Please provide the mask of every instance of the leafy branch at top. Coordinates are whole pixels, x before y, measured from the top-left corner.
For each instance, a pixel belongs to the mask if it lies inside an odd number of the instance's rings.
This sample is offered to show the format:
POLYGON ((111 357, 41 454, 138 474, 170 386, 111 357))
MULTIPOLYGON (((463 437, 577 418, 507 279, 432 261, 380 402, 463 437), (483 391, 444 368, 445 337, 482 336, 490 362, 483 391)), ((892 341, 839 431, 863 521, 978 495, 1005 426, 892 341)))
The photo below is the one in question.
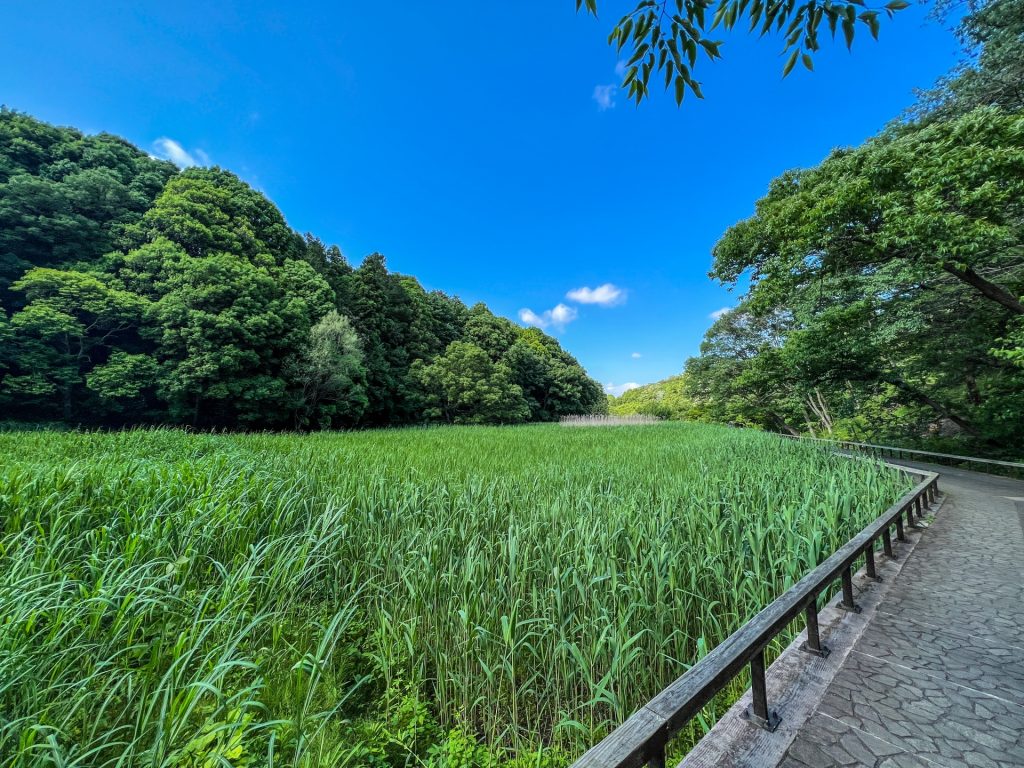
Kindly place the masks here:
MULTIPOLYGON (((628 46, 630 53, 621 87, 627 91, 627 96, 639 104, 648 94, 652 73, 663 73, 666 90, 673 86, 676 103, 681 104, 688 88, 697 98, 703 98, 700 83, 692 76, 701 49, 710 60, 720 58, 721 41, 709 39, 706 35, 719 27, 730 30, 743 20, 749 22, 749 31, 759 30, 760 37, 770 33, 784 33, 786 60, 782 76, 790 74, 799 59, 808 70, 813 69, 812 54, 819 49, 818 32, 822 22, 826 23, 833 38, 841 30, 848 48, 852 46, 857 22, 865 26, 877 40, 880 14, 891 15, 909 6, 908 0, 889 0, 884 6, 873 8, 867 6, 865 0, 838 2, 831 0, 718 0, 717 4, 712 0, 641 0, 633 10, 622 17, 609 36, 609 43, 621 51, 628 46)), ((583 8, 592 14, 597 14, 597 0, 576 0, 577 12, 583 8)))

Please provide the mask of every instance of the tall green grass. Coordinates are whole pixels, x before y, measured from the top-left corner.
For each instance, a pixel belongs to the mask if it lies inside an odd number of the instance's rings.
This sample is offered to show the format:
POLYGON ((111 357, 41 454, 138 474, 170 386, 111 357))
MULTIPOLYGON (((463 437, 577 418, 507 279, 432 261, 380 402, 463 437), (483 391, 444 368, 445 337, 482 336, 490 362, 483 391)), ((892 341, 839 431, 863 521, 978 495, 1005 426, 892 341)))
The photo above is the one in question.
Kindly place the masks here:
POLYGON ((344 434, 211 436, 163 430, 100 434, 30 432, 0 435, 0 766, 485 765, 518 756, 518 765, 560 765, 583 751, 882 511, 908 485, 905 479, 868 462, 850 461, 766 434, 702 425, 666 424, 569 431, 556 426, 415 429, 344 434))

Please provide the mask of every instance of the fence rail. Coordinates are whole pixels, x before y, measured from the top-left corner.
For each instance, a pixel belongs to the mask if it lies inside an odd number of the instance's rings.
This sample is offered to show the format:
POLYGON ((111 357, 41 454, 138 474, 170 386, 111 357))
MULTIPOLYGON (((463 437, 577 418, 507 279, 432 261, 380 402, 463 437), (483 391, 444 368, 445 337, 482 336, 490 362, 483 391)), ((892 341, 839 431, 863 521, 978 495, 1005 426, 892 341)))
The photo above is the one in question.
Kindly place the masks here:
POLYGON ((752 703, 745 716, 754 724, 773 732, 781 721, 779 715, 770 709, 767 699, 765 677, 765 650, 769 643, 794 620, 804 615, 808 638, 802 648, 809 653, 825 657, 830 650, 821 643, 818 631, 818 597, 839 579, 842 586, 841 608, 856 612, 852 584, 855 561, 864 556, 867 577, 875 578, 876 544, 881 541, 883 555, 893 558, 892 535, 894 529, 897 540, 904 541, 906 526, 915 526, 929 504, 935 500, 938 492, 938 474, 888 464, 897 470, 920 479, 916 486, 827 559, 792 586, 575 762, 572 768, 638 768, 645 765, 664 768, 667 742, 746 666, 750 665, 752 703))
POLYGON ((885 446, 855 442, 803 436, 797 436, 796 439, 827 444, 848 449, 863 450, 876 455, 897 458, 910 458, 914 455, 950 461, 963 464, 988 465, 1024 471, 1024 463, 981 458, 935 452, 891 446, 885 446))

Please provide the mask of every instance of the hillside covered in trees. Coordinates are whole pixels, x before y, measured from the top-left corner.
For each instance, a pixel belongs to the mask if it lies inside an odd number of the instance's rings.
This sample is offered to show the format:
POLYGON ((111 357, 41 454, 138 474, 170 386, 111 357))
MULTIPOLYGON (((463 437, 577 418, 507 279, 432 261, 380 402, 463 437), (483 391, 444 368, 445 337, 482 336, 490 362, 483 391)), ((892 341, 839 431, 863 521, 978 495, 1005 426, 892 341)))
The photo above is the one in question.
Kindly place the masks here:
POLYGON ((275 205, 228 171, 215 168, 179 170, 110 135, 87 136, 4 108, 0 118, 0 418, 96 425, 171 423, 206 428, 279 429, 401 425, 429 421, 457 423, 506 423, 553 420, 564 414, 604 410, 603 390, 555 340, 534 327, 525 329, 491 313, 482 303, 468 308, 457 298, 425 289, 413 278, 388 271, 381 254, 370 255, 357 267, 350 266, 338 248, 292 231, 275 205))
POLYGON ((749 279, 750 287, 735 309, 719 318, 707 332, 699 356, 688 360, 683 378, 637 390, 612 402, 611 409, 656 408, 651 397, 678 381, 691 418, 844 438, 943 447, 1021 458, 1024 448, 1024 171, 1024 1, 998 0, 976 8, 959 25, 968 59, 933 89, 922 94, 915 109, 858 148, 836 150, 817 167, 789 172, 774 180, 750 217, 729 229, 715 247, 711 277, 730 287, 749 279))
POLYGON ((645 385, 629 390, 617 397, 609 396, 609 413, 616 415, 646 415, 671 420, 700 420, 700 414, 687 392, 686 375, 672 376, 665 380, 645 385))

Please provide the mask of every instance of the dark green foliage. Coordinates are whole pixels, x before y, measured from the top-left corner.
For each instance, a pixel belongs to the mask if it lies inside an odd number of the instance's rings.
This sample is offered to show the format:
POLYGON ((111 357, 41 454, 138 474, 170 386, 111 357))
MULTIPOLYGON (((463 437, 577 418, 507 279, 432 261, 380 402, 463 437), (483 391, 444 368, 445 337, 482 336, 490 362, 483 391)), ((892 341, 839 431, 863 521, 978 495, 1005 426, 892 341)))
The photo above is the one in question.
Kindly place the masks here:
POLYGON ((470 342, 453 342, 442 355, 429 365, 417 364, 413 370, 424 390, 428 417, 455 424, 514 423, 525 421, 530 413, 520 387, 513 382, 511 369, 505 364, 492 362, 487 352, 470 342))
POLYGON ((414 278, 388 272, 382 255, 374 254, 353 270, 337 247, 293 232, 272 202, 229 172, 214 167, 179 172, 111 136, 89 137, 6 110, 0 112, 0 306, 0 401, 5 417, 103 425, 167 422, 222 428, 314 428, 400 425, 434 419, 472 423, 547 420, 601 406, 600 389, 554 339, 496 317, 482 304, 469 311, 459 299, 424 290, 414 278), (522 339, 533 340, 537 361, 511 350, 522 339), (440 407, 448 396, 458 405, 440 407))
POLYGON ((806 431, 862 440, 934 445, 939 448, 1018 458, 1024 439, 1024 302, 1024 114, 1017 89, 1001 79, 1016 67, 1022 43, 1021 3, 999 0, 975 11, 964 20, 963 34, 982 49, 926 99, 920 119, 895 124, 858 148, 836 151, 817 167, 783 174, 757 203, 755 215, 729 229, 715 247, 712 276, 729 285, 749 276, 752 284, 740 307, 716 322, 708 332, 699 357, 687 363, 687 386, 701 417, 792 432, 806 431))
MULTIPOLYGON (((665 89, 673 88, 675 102, 680 105, 687 90, 703 99, 701 88, 693 73, 698 58, 719 59, 722 42, 708 37, 716 28, 731 30, 738 25, 748 26, 750 33, 757 29, 761 36, 774 33, 783 36, 786 56, 782 76, 788 75, 799 59, 805 68, 813 70, 812 54, 820 49, 819 35, 823 21, 832 39, 840 30, 847 47, 851 47, 858 26, 865 27, 874 38, 878 37, 880 16, 892 17, 894 13, 909 6, 908 0, 893 0, 871 7, 862 0, 812 0, 806 2, 757 0, 640 0, 633 10, 621 17, 609 36, 609 42, 628 56, 622 87, 637 104, 649 94, 652 73, 663 75, 665 89)), ((576 0, 577 11, 583 8, 596 15, 598 0, 576 0)))
POLYGON ((175 171, 171 164, 153 159, 119 138, 105 134, 86 136, 72 129, 57 128, 5 108, 0 108, 0 302, 16 308, 22 299, 8 289, 30 266, 61 267, 89 265, 116 245, 125 228, 138 221, 175 171))
MULTIPOLYGON (((968 60, 939 82, 937 87, 923 93, 913 112, 915 116, 928 120, 945 119, 966 113, 980 106, 996 106, 1008 111, 1018 111, 1024 108, 1024 0, 999 0, 974 6, 961 23, 958 30, 960 39, 968 53, 968 60)), ((947 8, 955 7, 953 3, 944 3, 947 8)))
POLYGON ((366 414, 367 422, 378 427, 403 423, 413 418, 414 404, 410 399, 411 383, 409 379, 411 328, 414 315, 414 305, 404 287, 401 276, 387 272, 383 255, 373 253, 352 273, 350 317, 363 343, 368 388, 370 393, 370 402, 366 414))

